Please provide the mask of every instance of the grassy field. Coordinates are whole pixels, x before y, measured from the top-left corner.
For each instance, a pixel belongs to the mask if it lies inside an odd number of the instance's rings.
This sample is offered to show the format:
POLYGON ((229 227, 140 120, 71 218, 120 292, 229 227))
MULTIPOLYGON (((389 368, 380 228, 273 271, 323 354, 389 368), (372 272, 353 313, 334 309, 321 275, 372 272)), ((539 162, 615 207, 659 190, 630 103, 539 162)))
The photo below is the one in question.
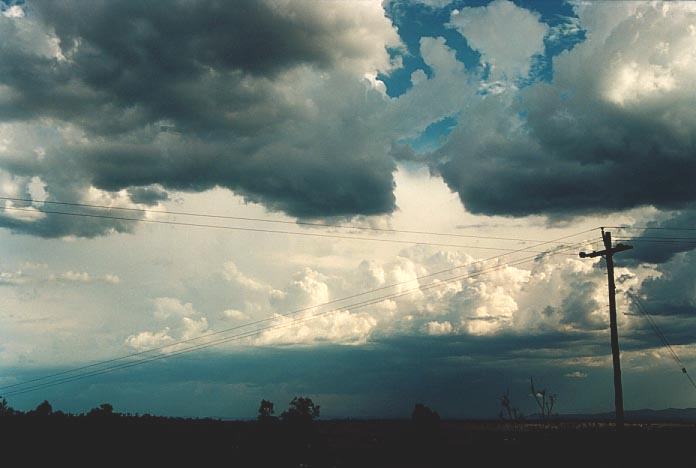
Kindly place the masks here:
POLYGON ((417 424, 409 420, 346 420, 322 421, 306 424, 268 423, 140 417, 51 417, 1 418, 0 425, 4 455, 18 454, 23 466, 67 464, 71 466, 134 466, 234 466, 321 467, 426 467, 553 466, 618 467, 649 466, 653 467, 696 466, 696 452, 691 448, 696 436, 696 425, 660 423, 631 423, 619 434, 609 423, 586 421, 567 421, 563 423, 512 425, 494 421, 442 421, 437 424, 417 424))

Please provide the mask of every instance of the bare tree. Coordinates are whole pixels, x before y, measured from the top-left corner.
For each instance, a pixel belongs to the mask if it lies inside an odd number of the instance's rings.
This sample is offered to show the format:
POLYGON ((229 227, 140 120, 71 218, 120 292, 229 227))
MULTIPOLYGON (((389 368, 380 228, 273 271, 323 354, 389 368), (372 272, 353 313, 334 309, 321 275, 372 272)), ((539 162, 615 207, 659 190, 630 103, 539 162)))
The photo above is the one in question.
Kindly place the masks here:
POLYGON ((542 421, 547 421, 551 417, 554 406, 557 400, 557 395, 549 392, 546 388, 540 389, 536 388, 532 377, 530 377, 530 385, 532 394, 539 408, 542 421))
POLYGON ((501 409, 499 415, 501 419, 506 420, 513 422, 518 422, 524 420, 524 416, 517 406, 513 406, 510 397, 510 392, 509 387, 505 393, 500 397, 501 409))

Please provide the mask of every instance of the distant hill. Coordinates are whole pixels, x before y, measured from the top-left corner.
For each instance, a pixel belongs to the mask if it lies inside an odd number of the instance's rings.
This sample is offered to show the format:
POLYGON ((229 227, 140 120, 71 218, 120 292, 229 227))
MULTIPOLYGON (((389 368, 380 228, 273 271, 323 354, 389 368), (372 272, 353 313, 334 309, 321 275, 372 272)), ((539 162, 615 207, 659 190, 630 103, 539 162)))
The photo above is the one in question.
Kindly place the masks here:
MULTIPOLYGON (((696 422, 696 408, 669 408, 657 410, 649 409, 629 410, 625 412, 625 418, 630 421, 661 422, 696 422)), ((606 412, 608 413, 586 414, 569 414, 559 415, 563 419, 603 420, 614 419, 614 412, 606 412)))

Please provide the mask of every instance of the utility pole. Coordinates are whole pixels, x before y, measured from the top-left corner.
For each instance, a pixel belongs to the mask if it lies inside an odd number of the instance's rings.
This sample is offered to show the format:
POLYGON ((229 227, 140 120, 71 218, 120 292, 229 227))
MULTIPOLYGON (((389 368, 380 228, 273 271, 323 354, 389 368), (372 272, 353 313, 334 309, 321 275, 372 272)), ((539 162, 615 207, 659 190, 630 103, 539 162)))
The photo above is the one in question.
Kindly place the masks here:
POLYGON ((623 398, 620 363, 620 352, 618 340, 617 320, 613 254, 631 249, 633 247, 620 243, 612 247, 611 232, 606 232, 602 229, 602 236, 605 249, 600 251, 584 252, 579 253, 580 258, 591 258, 599 256, 604 256, 606 260, 608 281, 608 291, 609 297, 611 345, 613 361, 615 399, 616 425, 617 429, 622 429, 624 424, 623 398))

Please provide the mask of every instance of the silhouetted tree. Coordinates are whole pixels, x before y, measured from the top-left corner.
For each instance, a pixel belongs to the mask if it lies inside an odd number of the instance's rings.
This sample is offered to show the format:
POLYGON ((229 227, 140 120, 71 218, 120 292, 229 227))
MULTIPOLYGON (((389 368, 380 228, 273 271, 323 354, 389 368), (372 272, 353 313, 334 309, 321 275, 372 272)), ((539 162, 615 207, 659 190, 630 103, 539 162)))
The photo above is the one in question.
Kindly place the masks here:
POLYGON ((310 398, 300 397, 295 397, 290 403, 289 408, 280 415, 283 421, 294 423, 311 423, 314 419, 319 417, 320 413, 320 406, 315 404, 310 398))
POLYGON ((0 417, 9 416, 13 415, 14 411, 9 405, 5 398, 0 398, 0 417))
POLYGON ((420 465, 424 466, 428 466, 434 461, 432 460, 434 445, 438 442, 440 434, 440 417, 438 413, 427 406, 418 402, 414 407, 411 415, 412 423, 412 435, 413 439, 410 443, 410 449, 413 450, 412 456, 416 457, 420 465))
POLYGON ((440 418, 439 414, 435 411, 428 407, 422 404, 417 403, 414 408, 412 415, 412 420, 416 423, 420 425, 433 425, 437 426, 439 424, 440 418))
POLYGON ((542 421, 546 421, 551 417, 553 409, 557 399, 557 395, 549 392, 546 388, 536 390, 532 376, 530 378, 530 386, 532 394, 539 408, 542 421))
POLYGON ((92 417, 104 417, 113 416, 114 414, 112 405, 108 403, 104 403, 97 407, 90 410, 87 416, 92 417))
POLYGON ((261 422, 271 422, 276 420, 276 416, 273 416, 274 412, 274 404, 270 401, 262 399, 258 410, 258 414, 257 419, 261 422))
POLYGON ((33 412, 34 415, 41 416, 50 416, 53 412, 53 410, 51 404, 46 400, 45 400, 37 406, 33 412))

